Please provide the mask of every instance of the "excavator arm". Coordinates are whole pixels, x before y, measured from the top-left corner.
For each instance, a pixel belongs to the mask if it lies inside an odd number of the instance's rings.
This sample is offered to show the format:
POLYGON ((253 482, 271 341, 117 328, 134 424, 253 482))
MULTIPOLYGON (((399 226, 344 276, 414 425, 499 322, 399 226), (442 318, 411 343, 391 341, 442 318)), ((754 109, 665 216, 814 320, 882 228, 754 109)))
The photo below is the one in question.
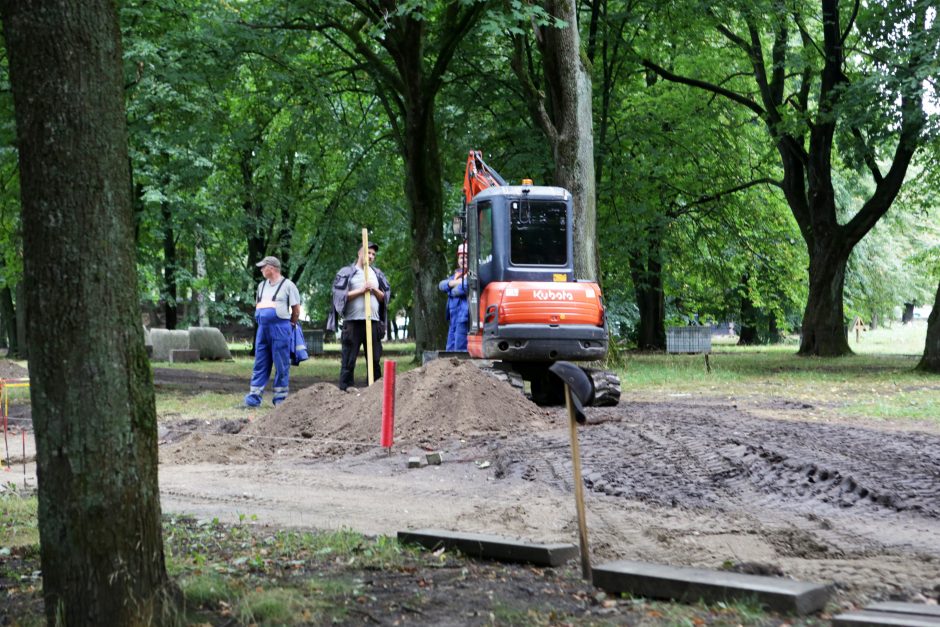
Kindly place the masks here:
POLYGON ((484 162, 480 151, 470 151, 468 156, 465 174, 464 186, 465 202, 468 205, 478 193, 483 190, 491 187, 507 185, 506 181, 492 168, 484 162))

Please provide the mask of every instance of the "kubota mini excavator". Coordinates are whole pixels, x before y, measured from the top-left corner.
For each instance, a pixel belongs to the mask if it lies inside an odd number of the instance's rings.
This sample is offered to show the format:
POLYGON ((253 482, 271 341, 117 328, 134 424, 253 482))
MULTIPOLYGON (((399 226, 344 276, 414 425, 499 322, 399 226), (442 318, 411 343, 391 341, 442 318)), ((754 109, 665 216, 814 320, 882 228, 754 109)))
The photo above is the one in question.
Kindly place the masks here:
MULTIPOLYGON (((564 188, 534 185, 527 179, 520 185, 510 185, 483 161, 480 151, 470 151, 467 161, 464 184, 464 210, 455 222, 455 230, 468 243, 468 291, 470 318, 467 347, 471 357, 494 361, 494 367, 530 383, 532 400, 541 405, 564 404, 564 386, 548 369, 556 361, 596 361, 607 357, 608 331, 600 287, 595 282, 578 280, 574 275, 572 213, 572 195, 564 188)), ((594 405, 616 405, 620 396, 620 379, 611 372, 584 368, 594 386, 594 405)))

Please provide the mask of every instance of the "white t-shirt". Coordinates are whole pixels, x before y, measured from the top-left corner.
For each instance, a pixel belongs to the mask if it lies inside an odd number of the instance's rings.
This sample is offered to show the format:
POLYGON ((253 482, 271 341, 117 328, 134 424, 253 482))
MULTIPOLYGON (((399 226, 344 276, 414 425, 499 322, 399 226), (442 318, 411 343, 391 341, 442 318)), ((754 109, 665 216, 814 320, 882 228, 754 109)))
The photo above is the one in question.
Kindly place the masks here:
MULTIPOLYGON (((348 299, 342 317, 346 320, 365 320, 365 294, 358 297, 348 299)), ((365 284, 365 275, 362 268, 357 267, 355 273, 350 276, 348 290, 351 291, 361 289, 365 284)), ((369 293, 371 300, 371 319, 379 321, 379 302, 377 297, 373 294, 369 293)), ((377 283, 377 278, 370 268, 370 277, 374 283, 377 283)))
POLYGON ((270 303, 272 298, 275 298, 274 302, 277 316, 282 319, 291 319, 291 306, 300 304, 300 299, 299 292, 294 283, 285 277, 271 285, 267 280, 262 281, 257 291, 256 296, 259 305, 270 303), (278 290, 278 285, 281 285, 280 290, 278 290))

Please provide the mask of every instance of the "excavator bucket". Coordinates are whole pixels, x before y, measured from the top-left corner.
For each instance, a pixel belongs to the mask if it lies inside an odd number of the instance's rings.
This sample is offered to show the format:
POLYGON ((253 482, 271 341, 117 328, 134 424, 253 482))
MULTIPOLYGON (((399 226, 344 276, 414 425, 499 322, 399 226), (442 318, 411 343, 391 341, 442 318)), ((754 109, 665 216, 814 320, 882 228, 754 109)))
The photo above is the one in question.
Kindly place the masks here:
POLYGON ((578 423, 583 424, 586 420, 583 410, 583 406, 592 404, 594 394, 594 387, 589 377, 581 368, 572 363, 564 361, 559 361, 550 366, 549 371, 561 379, 571 392, 574 409, 574 413, 578 423))

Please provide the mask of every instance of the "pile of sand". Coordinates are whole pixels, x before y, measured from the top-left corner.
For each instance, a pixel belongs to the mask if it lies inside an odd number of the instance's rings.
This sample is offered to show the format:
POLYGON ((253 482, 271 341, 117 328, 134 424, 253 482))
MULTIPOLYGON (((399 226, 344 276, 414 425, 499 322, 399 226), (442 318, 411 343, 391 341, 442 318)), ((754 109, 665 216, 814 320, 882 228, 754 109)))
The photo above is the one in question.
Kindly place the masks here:
POLYGON ((0 379, 7 379, 26 378, 29 376, 27 370, 10 360, 4 359, 0 359, 0 379))
MULTIPOLYGON (((440 359, 398 377, 396 383, 395 440, 433 446, 443 441, 482 434, 507 433, 530 428, 544 419, 543 413, 517 390, 491 377, 472 364, 456 359, 440 359)), ((252 423, 244 433, 290 436, 308 439, 325 439, 370 445, 379 442, 382 420, 383 385, 381 379, 375 384, 358 392, 341 392, 332 384, 320 383, 293 394, 280 406, 252 423)))
MULTIPOLYGON (((380 446, 384 382, 380 379, 373 385, 355 392, 343 392, 330 383, 320 383, 292 393, 285 402, 267 414, 256 417, 240 433, 223 437, 213 434, 188 438, 169 447, 161 447, 161 462, 191 463, 197 459, 236 463, 273 455, 331 456, 362 452, 380 446)), ((530 401, 518 390, 489 376, 471 363, 455 359, 440 359, 399 376, 396 382, 394 422, 394 445, 397 450, 415 448, 436 449, 456 440, 484 435, 500 435, 545 428, 551 417, 530 401)))

